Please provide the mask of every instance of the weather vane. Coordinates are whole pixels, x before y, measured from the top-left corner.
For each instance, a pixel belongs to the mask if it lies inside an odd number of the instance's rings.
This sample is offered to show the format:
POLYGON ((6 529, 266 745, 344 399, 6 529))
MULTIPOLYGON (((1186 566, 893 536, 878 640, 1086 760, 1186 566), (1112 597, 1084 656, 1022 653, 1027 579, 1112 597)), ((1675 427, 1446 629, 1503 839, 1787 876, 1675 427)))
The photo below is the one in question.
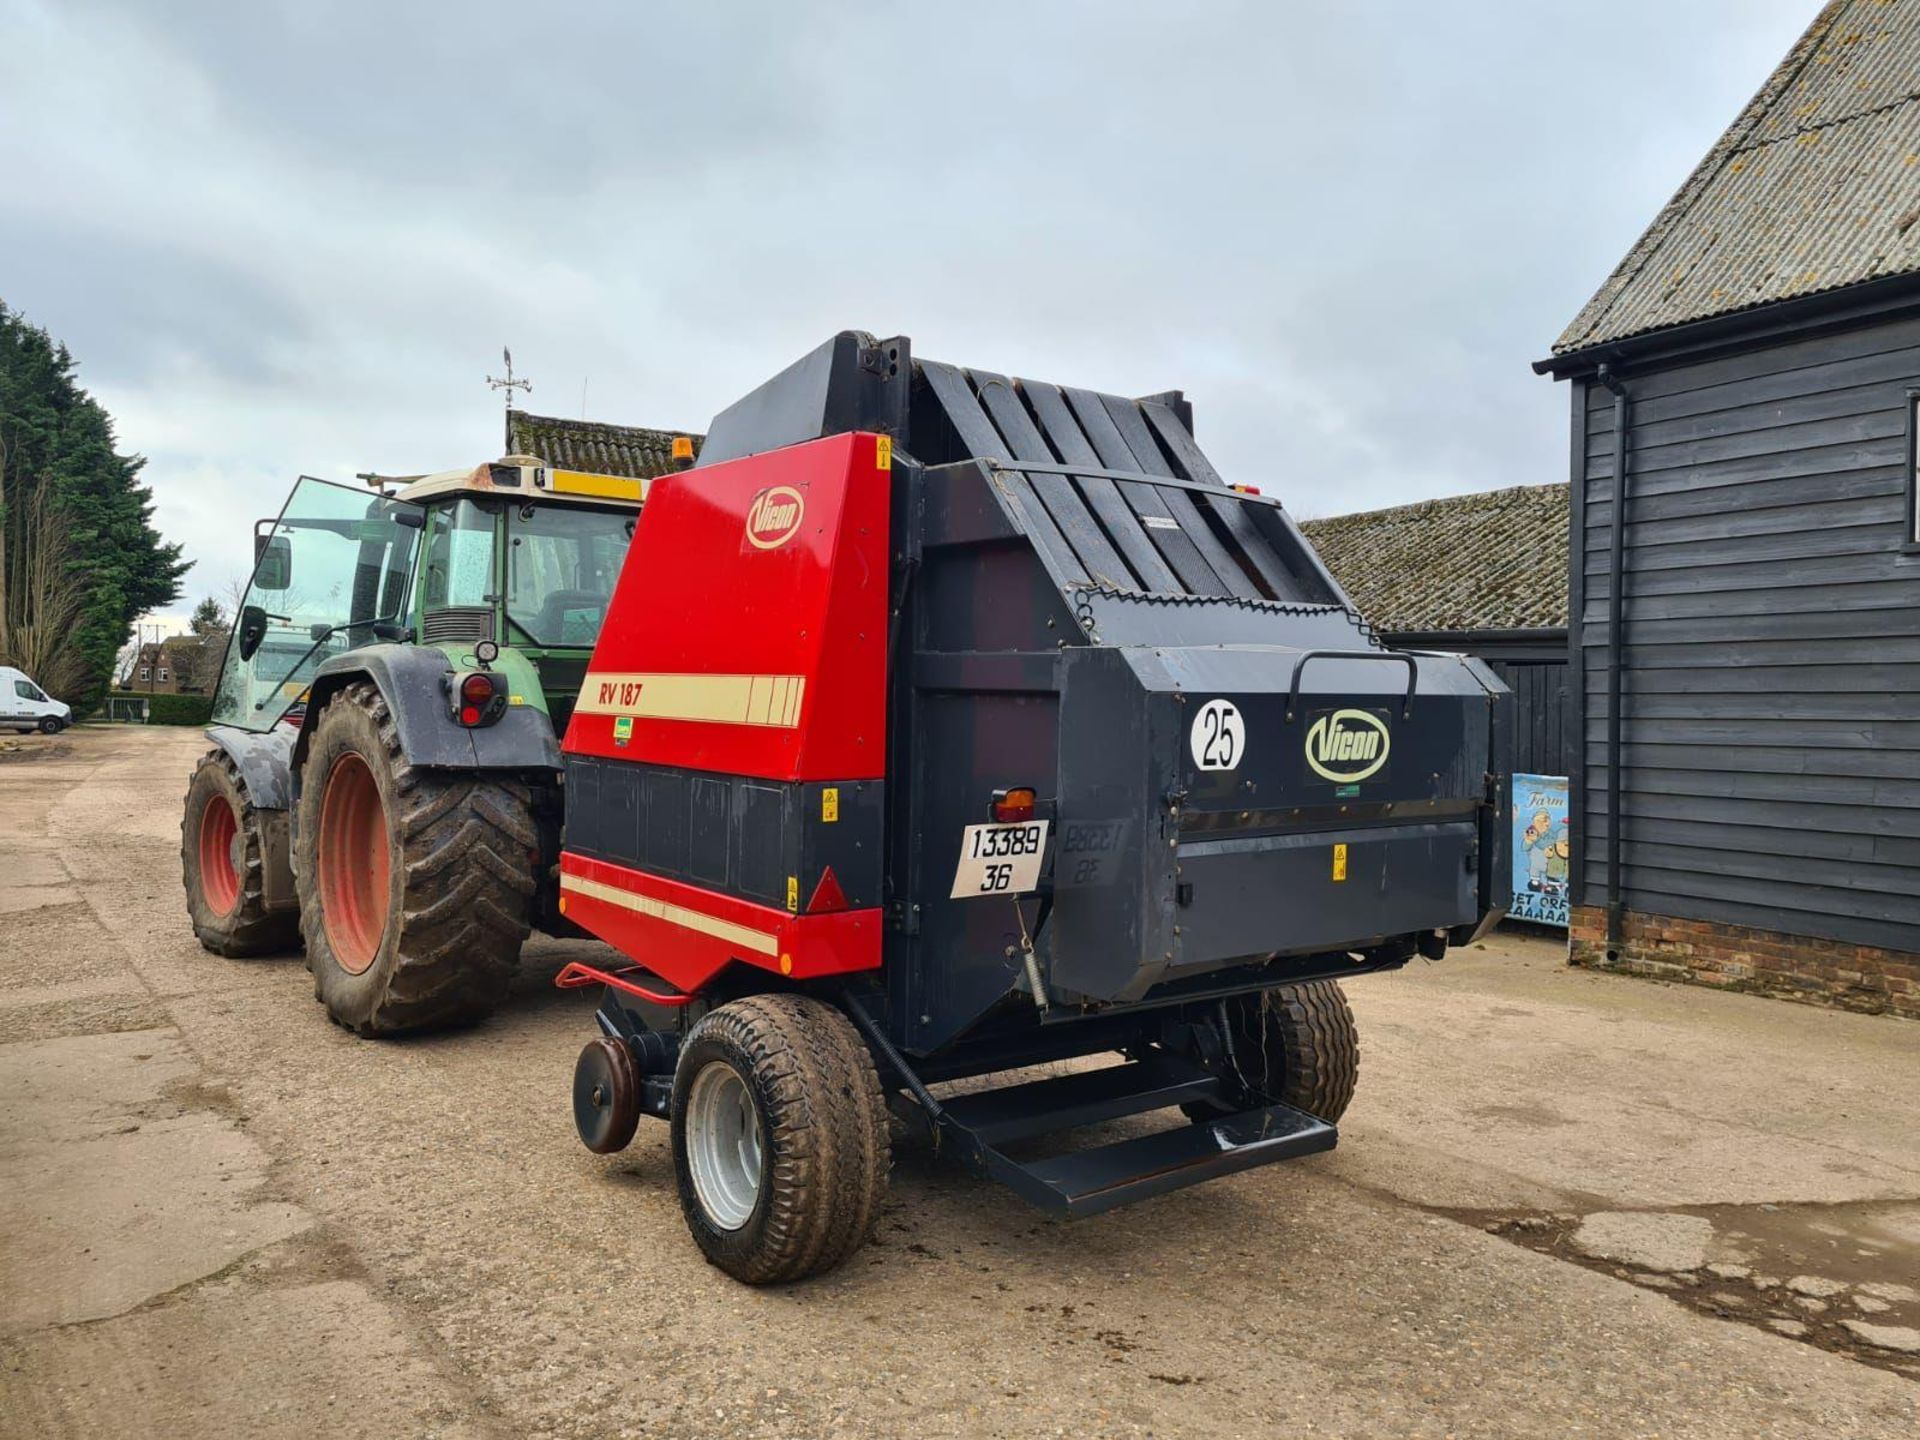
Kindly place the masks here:
POLYGON ((531 380, 514 377, 510 348, 503 347, 503 357, 506 373, 504 379, 487 376, 487 382, 489 387, 503 392, 503 400, 506 408, 511 411, 513 391, 518 390, 530 395, 531 389, 531 380))

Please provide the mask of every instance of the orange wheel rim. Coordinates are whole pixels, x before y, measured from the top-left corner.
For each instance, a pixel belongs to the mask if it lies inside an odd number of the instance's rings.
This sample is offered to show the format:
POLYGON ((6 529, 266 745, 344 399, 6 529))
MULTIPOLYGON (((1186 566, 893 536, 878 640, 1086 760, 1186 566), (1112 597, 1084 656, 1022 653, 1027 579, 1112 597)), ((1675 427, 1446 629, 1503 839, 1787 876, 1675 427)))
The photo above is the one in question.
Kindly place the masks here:
POLYGON ((215 915, 226 916, 238 907, 241 890, 241 876, 234 863, 233 850, 238 831, 238 821, 231 803, 224 795, 214 795, 204 805, 198 836, 198 859, 201 891, 207 906, 215 915))
POLYGON ((350 974, 362 974, 372 965, 384 936, 389 908, 390 861, 383 803, 373 773, 361 756, 348 752, 334 761, 323 793, 319 821, 317 883, 323 925, 336 961, 350 974))

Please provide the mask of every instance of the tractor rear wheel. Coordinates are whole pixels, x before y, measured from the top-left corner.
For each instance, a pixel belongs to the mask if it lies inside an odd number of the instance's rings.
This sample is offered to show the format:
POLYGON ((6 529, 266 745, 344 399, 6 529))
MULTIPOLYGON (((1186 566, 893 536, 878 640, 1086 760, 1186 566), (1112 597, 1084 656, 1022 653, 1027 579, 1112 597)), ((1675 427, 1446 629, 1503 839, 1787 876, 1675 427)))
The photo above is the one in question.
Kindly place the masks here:
POLYGON ((1338 981, 1322 980, 1274 988, 1262 993, 1229 998, 1213 1010, 1216 1031, 1224 1015, 1228 1043, 1218 1065, 1233 1092, 1223 1103, 1194 1102, 1182 1107, 1193 1120, 1210 1119, 1234 1109, 1278 1101, 1335 1123, 1348 1107, 1357 1083, 1358 1039, 1352 1014, 1338 981))
POLYGON ((314 991, 336 1022, 368 1037, 470 1023, 495 1009, 509 988, 531 915, 539 843, 528 786, 515 779, 414 768, 402 753, 396 723, 376 685, 356 681, 331 698, 313 731, 299 802, 295 870, 314 991))
POLYGON ((690 1230, 709 1262, 743 1282, 759 1284, 793 1281, 837 1267, 867 1240, 886 1191, 890 1161, 887 1110, 871 1055, 848 1019, 834 1007, 802 996, 767 994, 737 1000, 703 1015, 687 1034, 676 1069, 671 1118, 672 1146, 681 1205, 690 1230))
POLYGON ((269 911, 265 903, 266 852, 262 815, 254 807, 237 765, 225 751, 215 748, 201 758, 189 783, 182 826, 182 870, 190 919, 199 942, 210 952, 233 958, 289 951, 298 948, 300 937, 298 914, 288 909, 269 911))

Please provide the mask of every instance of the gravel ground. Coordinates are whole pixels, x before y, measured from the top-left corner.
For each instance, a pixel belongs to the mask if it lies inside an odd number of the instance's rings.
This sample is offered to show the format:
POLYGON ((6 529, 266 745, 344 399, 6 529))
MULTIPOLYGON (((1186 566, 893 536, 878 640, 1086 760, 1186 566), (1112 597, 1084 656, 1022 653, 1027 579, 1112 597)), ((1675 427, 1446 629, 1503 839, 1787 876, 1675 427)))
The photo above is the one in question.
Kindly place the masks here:
POLYGON ((839 1274, 783 1291, 749 1291, 706 1267, 682 1230, 662 1128, 647 1122, 626 1154, 595 1158, 573 1138, 566 1087, 594 1002, 548 983, 579 944, 535 943, 512 1003, 481 1029, 405 1044, 363 1042, 325 1023, 299 956, 233 963, 198 949, 178 888, 178 803, 201 740, 193 732, 83 728, 0 757, 0 1435, 889 1436, 1890 1436, 1920 1433, 1920 1387, 1898 1345, 1920 1325, 1920 1033, 1907 1023, 1570 971, 1551 941, 1518 937, 1348 988, 1362 1027, 1363 1080, 1336 1153, 1236 1177, 1089 1221, 1059 1224, 903 1145, 876 1243, 839 1274))

